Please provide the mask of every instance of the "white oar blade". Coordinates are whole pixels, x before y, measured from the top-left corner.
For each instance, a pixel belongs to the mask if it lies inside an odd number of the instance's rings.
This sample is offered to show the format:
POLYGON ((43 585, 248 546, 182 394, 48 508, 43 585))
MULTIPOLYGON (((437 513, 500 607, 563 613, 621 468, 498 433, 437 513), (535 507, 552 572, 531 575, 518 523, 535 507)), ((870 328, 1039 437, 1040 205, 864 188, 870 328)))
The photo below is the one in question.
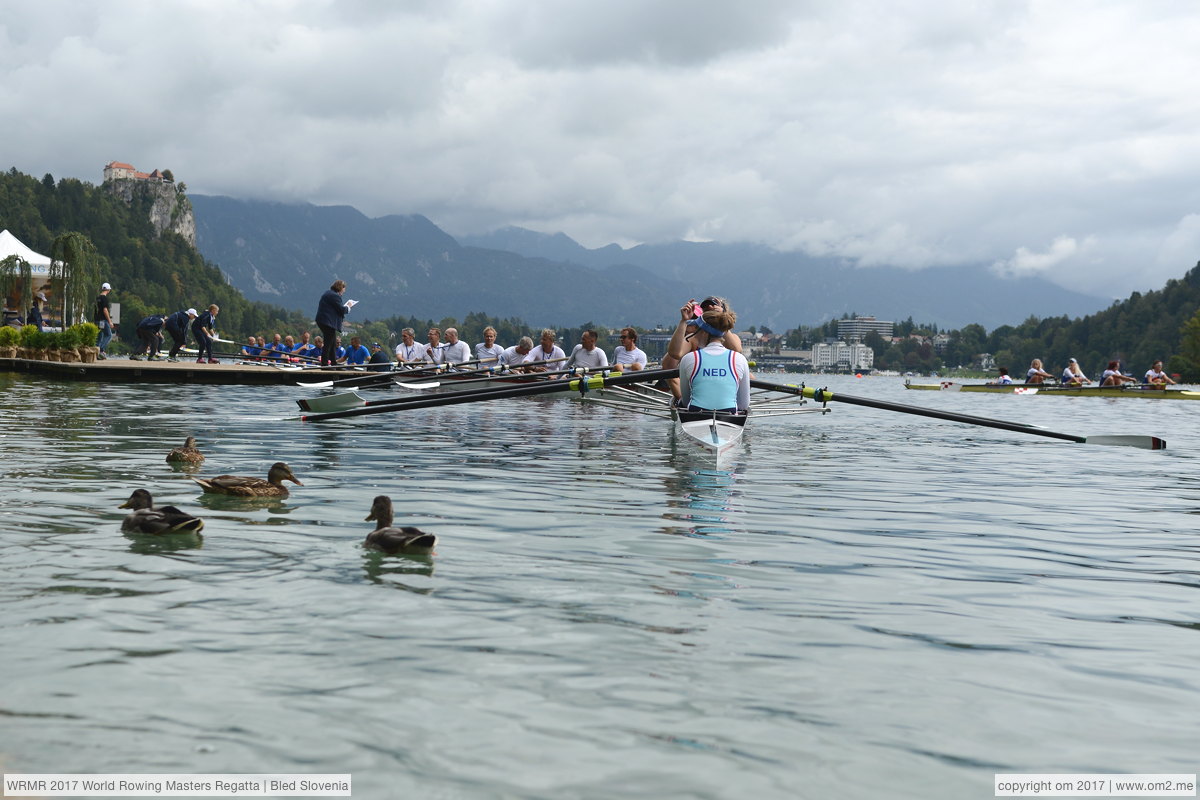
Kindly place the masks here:
POLYGON ((331 388, 335 383, 331 380, 327 381, 317 382, 297 382, 296 385, 303 388, 309 388, 313 389, 322 388, 331 388))
POLYGON ((1084 443, 1089 444, 1116 446, 1127 446, 1155 450, 1166 449, 1166 441, 1158 437, 1141 435, 1101 435, 1085 437, 1084 443))
POLYGON ((363 406, 366 400, 355 392, 347 392, 324 397, 304 399, 297 401, 302 410, 317 413, 327 413, 347 410, 363 406))
POLYGON ((394 380, 395 385, 405 389, 422 390, 435 389, 440 386, 440 382, 414 383, 408 383, 397 380, 394 380))

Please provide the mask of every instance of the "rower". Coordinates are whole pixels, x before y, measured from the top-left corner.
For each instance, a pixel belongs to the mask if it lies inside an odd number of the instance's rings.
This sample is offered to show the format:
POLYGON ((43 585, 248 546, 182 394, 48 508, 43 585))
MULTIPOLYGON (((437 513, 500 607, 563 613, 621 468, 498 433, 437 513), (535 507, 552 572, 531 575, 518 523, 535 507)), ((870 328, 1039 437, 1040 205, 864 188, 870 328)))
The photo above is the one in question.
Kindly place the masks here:
POLYGON ((637 347, 637 332, 631 327, 625 327, 620 330, 620 343, 614 352, 613 363, 618 371, 627 368, 631 371, 638 371, 644 369, 649 361, 646 353, 637 347))
POLYGON ((444 363, 445 347, 441 342, 441 329, 437 327, 429 328, 428 335, 428 342, 425 348, 425 361, 435 364, 440 364, 444 363))
POLYGON ((533 341, 529 336, 524 336, 519 341, 517 345, 504 349, 500 357, 499 367, 505 367, 516 368, 523 364, 527 357, 534 347, 533 341))
MULTIPOLYGON (((528 353, 524 363, 528 365, 534 362, 548 362, 553 361, 560 362, 566 360, 566 354, 556 343, 556 332, 552 329, 542 329, 540 345, 528 353)), ((556 366, 545 363, 538 363, 527 368, 531 371, 538 372, 545 372, 556 366)))
POLYGON ((497 331, 493 326, 487 326, 483 331, 483 337, 484 341, 475 345, 474 352, 475 358, 485 364, 499 365, 506 349, 496 343, 497 331))
POLYGON ((1163 371, 1163 365, 1161 360, 1156 360, 1150 369, 1145 375, 1145 383, 1153 385, 1177 384, 1174 380, 1163 371))
POLYGON ((1122 374, 1119 367, 1119 361, 1109 361, 1108 368, 1102 373, 1101 386, 1120 386, 1126 383, 1136 383, 1138 379, 1122 374))
POLYGON ((596 331, 588 329, 581 334, 581 343, 576 345, 566 363, 564 369, 572 369, 576 367, 581 367, 589 370, 604 369, 609 366, 607 356, 604 351, 596 346, 598 336, 596 331))
POLYGON ((448 327, 445 332, 447 340, 443 350, 443 354, 444 363, 454 365, 461 364, 471 360, 471 353, 470 348, 465 342, 460 340, 458 334, 457 329, 453 327, 448 327))
POLYGON ((1064 369, 1061 380, 1062 385, 1067 386, 1078 386, 1092 382, 1081 370, 1076 359, 1072 357, 1069 360, 1067 367, 1064 369))
MULTIPOLYGON (((722 298, 710 295, 697 305, 694 299, 690 299, 680 309, 681 318, 668 344, 667 351, 661 361, 663 368, 670 369, 678 365, 684 354, 697 348, 695 340, 688 332, 689 326, 704 313, 711 309, 718 309, 728 311, 728 303, 722 298)), ((743 350, 740 338, 731 331, 727 331, 723 340, 727 348, 740 354, 743 350)), ((674 378, 667 381, 672 393, 678 401, 680 394, 678 383, 674 378)))
POLYGON ((346 364, 352 366, 360 366, 365 365, 370 357, 370 352, 366 347, 361 344, 361 340, 359 336, 352 336, 346 357, 346 364))
POLYGON ((415 332, 413 328, 407 327, 401 331, 401 343, 396 346, 395 353, 398 362, 402 364, 413 362, 425 363, 425 345, 415 341, 415 332))
POLYGON ((677 405, 690 411, 712 411, 724 413, 745 413, 749 407, 750 374, 748 362, 741 353, 725 347, 726 335, 736 325, 736 314, 726 308, 712 307, 687 326, 693 330, 687 337, 695 341, 697 349, 683 355, 679 365, 680 398, 677 405))

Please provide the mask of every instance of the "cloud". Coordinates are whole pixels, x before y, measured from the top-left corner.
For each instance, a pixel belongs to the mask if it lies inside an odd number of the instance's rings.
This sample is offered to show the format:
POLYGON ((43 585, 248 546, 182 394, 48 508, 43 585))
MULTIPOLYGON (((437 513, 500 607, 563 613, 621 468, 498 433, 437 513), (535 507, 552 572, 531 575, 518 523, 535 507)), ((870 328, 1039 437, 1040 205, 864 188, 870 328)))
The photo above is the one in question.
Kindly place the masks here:
POLYGON ((1190 78, 1200 70, 1200 11, 1174 2, 1115 4, 1089 0, 931 4, 915 0, 731 4, 713 1, 451 0, 444 2, 111 2, 13 0, 0 23, 0 103, 21 111, 21 123, 7 128, 5 154, 19 171, 99 180, 103 163, 121 159, 145 169, 170 168, 194 192, 354 206, 371 215, 423 213, 454 234, 514 225, 570 235, 588 246, 686 238, 748 241, 842 258, 861 266, 991 264, 1006 274, 1036 273, 1072 288, 1115 296, 1178 277, 1200 257, 1191 217, 1200 213, 1200 112, 1190 78))
POLYGON ((1041 275, 1067 262, 1077 260, 1094 247, 1095 239, 1089 236, 1082 244, 1070 236, 1060 236, 1055 238, 1048 249, 1044 252, 1039 253, 1022 246, 1017 248, 1015 255, 1011 258, 995 261, 991 267, 996 273, 1006 277, 1025 277, 1033 275, 1041 275))

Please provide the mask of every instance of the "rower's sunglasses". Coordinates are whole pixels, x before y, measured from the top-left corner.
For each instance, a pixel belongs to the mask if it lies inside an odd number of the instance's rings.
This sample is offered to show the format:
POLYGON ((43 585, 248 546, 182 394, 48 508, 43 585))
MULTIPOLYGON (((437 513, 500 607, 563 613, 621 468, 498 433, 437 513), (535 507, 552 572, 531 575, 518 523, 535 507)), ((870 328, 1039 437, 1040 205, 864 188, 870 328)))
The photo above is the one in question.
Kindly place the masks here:
POLYGON ((713 297, 708 297, 699 304, 702 309, 706 310, 712 308, 719 308, 723 310, 727 310, 727 307, 725 303, 721 298, 713 297))

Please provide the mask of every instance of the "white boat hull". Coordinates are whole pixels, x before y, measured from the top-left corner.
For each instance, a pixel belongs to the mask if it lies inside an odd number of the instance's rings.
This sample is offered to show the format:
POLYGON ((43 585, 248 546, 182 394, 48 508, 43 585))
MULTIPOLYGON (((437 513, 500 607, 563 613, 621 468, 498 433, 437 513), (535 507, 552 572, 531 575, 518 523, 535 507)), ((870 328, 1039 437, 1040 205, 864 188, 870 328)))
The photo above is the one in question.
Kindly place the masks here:
POLYGON ((686 438, 702 450, 711 454, 718 460, 737 446, 743 436, 746 416, 718 416, 694 414, 673 410, 672 417, 676 420, 678 428, 686 438))

